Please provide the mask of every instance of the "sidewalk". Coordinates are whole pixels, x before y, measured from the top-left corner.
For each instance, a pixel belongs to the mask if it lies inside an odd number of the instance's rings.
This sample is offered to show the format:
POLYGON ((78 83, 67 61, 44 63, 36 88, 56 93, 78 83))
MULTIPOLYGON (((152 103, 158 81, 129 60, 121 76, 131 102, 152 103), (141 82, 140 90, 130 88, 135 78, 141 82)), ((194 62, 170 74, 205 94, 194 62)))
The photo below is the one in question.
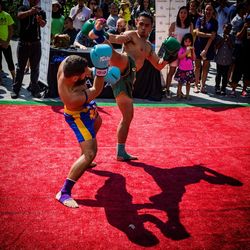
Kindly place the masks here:
MULTIPOLYGON (((135 99, 136 104, 146 104, 167 105, 171 105, 175 106, 179 105, 202 106, 215 105, 237 105, 248 106, 250 103, 250 98, 240 96, 241 88, 237 88, 237 97, 233 98, 229 96, 223 96, 215 95, 214 90, 216 70, 216 65, 212 61, 207 81, 207 88, 208 94, 197 93, 193 93, 193 88, 191 88, 190 95, 192 99, 188 101, 183 99, 178 101, 176 97, 177 87, 177 83, 174 81, 171 87, 171 92, 174 93, 172 99, 167 99, 163 97, 161 102, 155 102, 147 100, 141 99, 135 99)), ((2 85, 0 85, 0 103, 7 103, 11 102, 15 103, 26 103, 31 102, 59 104, 61 103, 59 98, 40 98, 42 99, 33 98, 27 90, 29 84, 30 78, 30 74, 26 74, 24 77, 22 89, 21 89, 19 98, 14 100, 10 98, 10 94, 12 82, 7 66, 4 56, 2 62, 3 67, 3 71, 8 74, 2 80, 2 85)), ((18 62, 17 61, 16 56, 16 51, 17 41, 11 41, 12 51, 14 63, 18 62)), ((97 102, 114 103, 114 99, 97 99, 97 102)), ((186 89, 183 89, 184 94, 186 89)), ((228 87, 228 94, 230 90, 228 87)), ((242 82, 239 83, 242 85, 242 82)))

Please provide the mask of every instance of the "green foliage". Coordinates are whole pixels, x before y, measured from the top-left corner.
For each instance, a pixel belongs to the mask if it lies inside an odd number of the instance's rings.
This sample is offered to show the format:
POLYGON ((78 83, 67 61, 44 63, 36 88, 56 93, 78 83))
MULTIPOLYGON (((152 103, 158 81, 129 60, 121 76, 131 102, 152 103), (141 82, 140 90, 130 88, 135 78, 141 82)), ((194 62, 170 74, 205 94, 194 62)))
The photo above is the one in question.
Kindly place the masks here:
POLYGON ((21 0, 17 1, 9 0, 3 0, 3 4, 4 8, 5 11, 10 14, 14 21, 15 22, 14 27, 14 36, 16 36, 18 32, 18 28, 16 27, 18 27, 17 16, 17 11, 19 7, 22 3, 22 1, 21 0))
POLYGON ((21 5, 21 1, 14 1, 12 0, 6 1, 7 0, 3 1, 3 6, 6 8, 4 8, 6 12, 8 12, 12 17, 12 18, 16 17, 17 13, 17 10, 20 5, 21 5))
POLYGON ((70 11, 71 8, 76 5, 76 0, 67 0, 65 5, 64 8, 64 15, 65 17, 69 15, 70 11))

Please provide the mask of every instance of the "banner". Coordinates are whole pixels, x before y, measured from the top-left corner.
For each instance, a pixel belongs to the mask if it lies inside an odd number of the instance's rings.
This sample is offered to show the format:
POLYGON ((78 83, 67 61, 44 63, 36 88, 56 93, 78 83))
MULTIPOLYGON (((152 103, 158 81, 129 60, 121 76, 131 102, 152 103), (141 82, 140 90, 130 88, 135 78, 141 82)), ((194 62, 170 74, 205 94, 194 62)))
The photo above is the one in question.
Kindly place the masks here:
POLYGON ((45 26, 46 27, 41 28, 41 39, 42 51, 42 55, 40 63, 40 68, 39 81, 47 85, 47 79, 49 62, 50 52, 50 42, 51 26, 52 0, 43 0, 41 1, 40 2, 41 7, 46 13, 47 22, 45 26))
MULTIPOLYGON (((176 21, 176 18, 179 8, 186 5, 186 0, 155 0, 156 16, 156 51, 157 53, 162 43, 168 36, 168 31, 171 23, 176 21)), ((165 80, 167 72, 167 67, 166 67, 162 70, 162 74, 165 80)))

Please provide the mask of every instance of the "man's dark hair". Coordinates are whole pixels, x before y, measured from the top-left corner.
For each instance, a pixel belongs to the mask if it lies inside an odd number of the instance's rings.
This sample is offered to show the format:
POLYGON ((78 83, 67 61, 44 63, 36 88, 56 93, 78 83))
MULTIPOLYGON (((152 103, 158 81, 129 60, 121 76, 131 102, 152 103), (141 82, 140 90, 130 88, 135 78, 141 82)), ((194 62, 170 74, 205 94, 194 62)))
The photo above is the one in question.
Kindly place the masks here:
POLYGON ((69 55, 71 56, 67 57, 65 61, 63 67, 63 71, 66 78, 70 77, 80 75, 84 73, 85 69, 86 68, 88 64, 86 59, 77 55, 69 55))
POLYGON ((143 17, 149 18, 152 24, 153 24, 154 20, 153 22, 153 17, 152 16, 149 12, 145 11, 141 11, 143 12, 139 13, 138 18, 143 17))

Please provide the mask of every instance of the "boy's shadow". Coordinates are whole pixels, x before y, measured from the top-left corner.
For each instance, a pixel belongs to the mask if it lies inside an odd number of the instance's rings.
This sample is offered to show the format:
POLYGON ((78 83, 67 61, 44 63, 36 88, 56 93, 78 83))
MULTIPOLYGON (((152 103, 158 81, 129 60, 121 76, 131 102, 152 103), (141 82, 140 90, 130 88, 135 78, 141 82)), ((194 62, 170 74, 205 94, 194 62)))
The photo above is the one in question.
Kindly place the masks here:
POLYGON ((170 169, 164 169, 138 162, 129 162, 131 166, 143 168, 146 172, 152 176, 159 187, 161 188, 162 192, 149 198, 152 203, 136 204, 132 204, 132 196, 126 191, 126 181, 125 177, 119 174, 107 171, 89 170, 92 173, 101 176, 108 177, 103 186, 98 190, 94 200, 76 200, 79 204, 87 206, 104 207, 107 219, 111 225, 125 233, 130 240, 135 243, 142 246, 155 246, 159 241, 155 235, 144 227, 144 223, 149 221, 157 226, 165 236, 174 240, 179 240, 187 238, 190 236, 180 221, 179 210, 179 204, 185 191, 185 186, 191 184, 197 183, 204 180, 212 184, 242 186, 241 182, 231 177, 226 176, 208 168, 201 166, 196 166, 178 167, 170 169), (164 222, 152 214, 139 215, 138 210, 143 208, 156 209, 166 212, 168 219, 164 222))

